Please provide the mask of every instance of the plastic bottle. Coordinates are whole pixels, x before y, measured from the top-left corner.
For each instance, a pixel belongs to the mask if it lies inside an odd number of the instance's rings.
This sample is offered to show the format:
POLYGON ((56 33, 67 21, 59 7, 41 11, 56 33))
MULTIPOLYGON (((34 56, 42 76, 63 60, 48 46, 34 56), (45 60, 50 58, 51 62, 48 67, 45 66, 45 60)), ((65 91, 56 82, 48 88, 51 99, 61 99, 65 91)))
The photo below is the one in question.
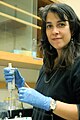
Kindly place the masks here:
POLYGON ((36 58, 37 48, 37 40, 34 38, 32 41, 32 57, 35 58, 36 58))

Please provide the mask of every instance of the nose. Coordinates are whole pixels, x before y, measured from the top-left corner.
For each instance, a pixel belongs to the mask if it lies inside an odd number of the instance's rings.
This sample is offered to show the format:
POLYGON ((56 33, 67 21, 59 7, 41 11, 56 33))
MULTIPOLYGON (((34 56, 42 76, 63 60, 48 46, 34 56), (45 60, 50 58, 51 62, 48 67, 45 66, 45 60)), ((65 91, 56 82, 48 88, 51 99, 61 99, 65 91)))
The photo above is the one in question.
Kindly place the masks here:
POLYGON ((57 27, 53 27, 52 29, 52 33, 55 34, 59 34, 59 29, 57 27))

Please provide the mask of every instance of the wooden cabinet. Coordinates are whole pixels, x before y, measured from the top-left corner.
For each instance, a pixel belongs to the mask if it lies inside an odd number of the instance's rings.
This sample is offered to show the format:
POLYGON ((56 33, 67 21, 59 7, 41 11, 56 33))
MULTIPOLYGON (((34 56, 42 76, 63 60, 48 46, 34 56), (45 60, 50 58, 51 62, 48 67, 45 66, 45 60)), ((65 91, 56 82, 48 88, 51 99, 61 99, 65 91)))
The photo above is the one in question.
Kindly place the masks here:
POLYGON ((17 54, 6 52, 0 51, 0 65, 3 66, 7 66, 9 62, 11 62, 14 68, 15 67, 25 68, 34 69, 40 69, 42 65, 43 61, 41 58, 34 58, 27 56, 19 54, 17 54))
MULTIPOLYGON (((34 36, 33 31, 35 29, 40 29, 40 26, 37 26, 36 23, 33 23, 33 19, 34 17, 36 21, 37 17, 39 20, 39 17, 35 14, 34 16, 34 11, 33 6, 37 8, 37 4, 34 3, 34 1, 30 0, 28 1, 24 0, 24 2, 21 0, 14 2, 14 0, 11 1, 9 0, 5 1, 1 1, 0 4, 1 2, 0 24, 0 67, 2 66, 6 66, 9 64, 7 63, 12 63, 12 66, 24 69, 30 69, 39 70, 41 68, 42 64, 42 59, 35 59, 29 56, 26 56, 26 55, 11 53, 15 50, 19 50, 32 51, 32 39, 36 37, 37 35, 36 31, 34 36), (4 51, 8 51, 9 52, 4 52, 4 51)), ((1 73, 0 78, 0 88, 5 88, 6 86, 4 79, 2 75, 4 73, 1 73)), ((35 80, 33 84, 33 82, 28 82, 29 85, 34 87, 35 82, 35 80)), ((1 72, 3 68, 0 68, 1 72)), ((37 0, 35 2, 37 3, 37 0)))
MULTIPOLYGON (((6 52, 0 51, 0 66, 7 66, 9 62, 10 63, 11 62, 14 68, 15 67, 23 68, 34 69, 39 70, 41 67, 43 63, 43 60, 39 58, 37 59, 35 59, 31 57, 23 55, 17 54, 6 52)), ((6 84, 5 81, 0 81, 0 88, 6 88, 6 84)), ((27 82, 29 86, 34 88, 35 84, 35 82, 28 82, 30 81, 27 82)))

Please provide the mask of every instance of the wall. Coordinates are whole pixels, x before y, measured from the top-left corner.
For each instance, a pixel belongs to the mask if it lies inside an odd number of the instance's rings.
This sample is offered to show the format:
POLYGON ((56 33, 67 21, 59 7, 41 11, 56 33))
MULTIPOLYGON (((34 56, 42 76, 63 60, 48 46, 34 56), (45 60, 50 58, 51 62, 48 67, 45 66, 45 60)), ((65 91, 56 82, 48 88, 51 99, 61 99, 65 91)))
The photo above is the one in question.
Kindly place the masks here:
POLYGON ((71 6, 74 10, 80 19, 80 0, 57 0, 59 1, 67 4, 71 6))

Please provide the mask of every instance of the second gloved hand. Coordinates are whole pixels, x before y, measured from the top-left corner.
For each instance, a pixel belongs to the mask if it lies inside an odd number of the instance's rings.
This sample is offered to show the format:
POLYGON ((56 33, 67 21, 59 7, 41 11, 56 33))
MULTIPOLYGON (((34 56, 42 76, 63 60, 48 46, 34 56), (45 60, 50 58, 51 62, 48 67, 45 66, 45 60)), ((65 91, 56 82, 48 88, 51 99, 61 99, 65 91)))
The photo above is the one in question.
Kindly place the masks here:
POLYGON ((53 98, 45 96, 38 92, 34 89, 30 88, 23 87, 18 89, 19 91, 19 101, 31 104, 31 105, 45 110, 48 111, 50 110, 50 103, 52 99, 53 98))
POLYGON ((23 87, 25 82, 23 77, 21 75, 17 68, 14 68, 7 67, 5 68, 4 69, 4 76, 6 80, 7 84, 8 82, 12 82, 13 79, 15 79, 15 83, 18 88, 23 87), (11 70, 13 69, 14 71, 11 70))

